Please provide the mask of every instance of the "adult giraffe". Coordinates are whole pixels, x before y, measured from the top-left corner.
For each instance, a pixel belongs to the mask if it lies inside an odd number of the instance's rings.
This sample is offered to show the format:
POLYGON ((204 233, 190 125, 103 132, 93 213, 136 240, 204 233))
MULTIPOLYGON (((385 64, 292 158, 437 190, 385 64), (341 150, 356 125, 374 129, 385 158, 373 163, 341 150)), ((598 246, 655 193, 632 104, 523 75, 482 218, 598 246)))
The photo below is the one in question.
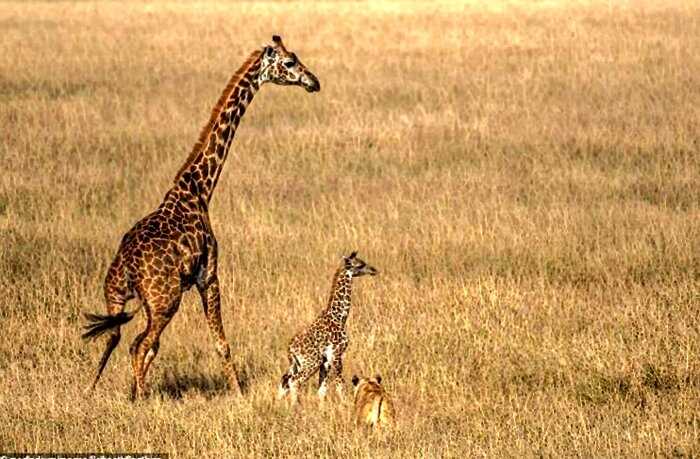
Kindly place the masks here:
POLYGON ((132 395, 140 399, 146 395, 145 376, 159 349, 159 336, 178 310, 183 292, 195 285, 199 291, 209 328, 222 361, 230 389, 240 394, 240 386, 235 366, 231 360, 229 346, 225 336, 221 318, 219 281, 217 275, 217 242, 211 227, 208 210, 209 203, 240 120, 255 94, 265 82, 301 86, 309 92, 320 91, 319 80, 283 44, 280 36, 273 36, 271 44, 253 52, 229 81, 191 153, 175 178, 173 187, 167 192, 161 205, 152 213, 140 220, 123 238, 105 279, 104 292, 107 308, 107 315, 86 313, 85 340, 107 333, 106 347, 102 356, 91 388, 95 387, 112 352, 120 340, 120 326, 131 320, 140 307, 131 312, 124 311, 125 303, 138 296, 147 316, 147 327, 135 339, 130 348, 134 379, 132 395))

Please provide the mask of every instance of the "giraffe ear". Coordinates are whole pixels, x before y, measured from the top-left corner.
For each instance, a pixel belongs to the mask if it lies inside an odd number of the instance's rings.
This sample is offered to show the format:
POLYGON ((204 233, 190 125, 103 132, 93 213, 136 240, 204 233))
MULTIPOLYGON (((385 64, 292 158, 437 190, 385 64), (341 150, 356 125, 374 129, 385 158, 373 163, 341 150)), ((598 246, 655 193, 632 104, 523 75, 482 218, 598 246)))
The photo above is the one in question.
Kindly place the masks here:
POLYGON ((280 36, 278 35, 273 35, 272 38, 273 43, 274 43, 278 45, 282 44, 282 40, 280 36))
POLYGON ((353 251, 348 258, 350 260, 354 259, 356 256, 357 255, 357 251, 353 251))
POLYGON ((375 380, 377 384, 381 384, 382 378, 378 373, 375 377, 375 380))

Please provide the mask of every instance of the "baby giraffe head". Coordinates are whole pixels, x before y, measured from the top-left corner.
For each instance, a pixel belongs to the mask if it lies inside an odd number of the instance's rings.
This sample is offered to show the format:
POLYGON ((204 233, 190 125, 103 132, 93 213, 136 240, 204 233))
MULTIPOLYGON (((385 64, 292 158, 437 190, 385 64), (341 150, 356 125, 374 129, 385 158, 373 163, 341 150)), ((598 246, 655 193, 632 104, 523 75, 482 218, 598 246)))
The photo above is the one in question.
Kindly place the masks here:
POLYGON ((319 81, 314 74, 309 71, 306 67, 297 57, 295 53, 288 51, 284 45, 280 36, 274 35, 272 38, 272 44, 268 45, 263 48, 261 59, 260 83, 271 82, 280 85, 294 85, 301 86, 309 92, 316 92, 320 90, 320 85, 319 81))
POLYGON ((371 275, 373 276, 378 274, 378 270, 364 262, 364 261, 357 257, 357 251, 353 251, 349 256, 343 257, 343 267, 347 274, 353 277, 357 277, 365 275, 371 275))

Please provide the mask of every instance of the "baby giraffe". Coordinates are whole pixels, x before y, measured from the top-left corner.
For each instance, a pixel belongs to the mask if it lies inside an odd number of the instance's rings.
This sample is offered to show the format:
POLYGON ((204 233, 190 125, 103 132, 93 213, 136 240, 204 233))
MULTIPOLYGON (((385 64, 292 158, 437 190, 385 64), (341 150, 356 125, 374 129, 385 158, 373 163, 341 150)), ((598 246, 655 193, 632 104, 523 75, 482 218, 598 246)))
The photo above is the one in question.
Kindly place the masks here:
POLYGON ((335 381, 338 395, 343 396, 343 379, 342 374, 343 356, 348 344, 346 324, 351 304, 352 278, 368 274, 374 276, 379 272, 357 257, 357 252, 352 252, 349 256, 343 257, 341 265, 335 273, 328 305, 309 327, 299 333, 292 339, 288 349, 290 367, 282 377, 277 399, 281 399, 291 391, 292 404, 296 404, 298 386, 308 380, 315 372, 319 370, 319 385, 318 394, 322 402, 325 397, 329 381, 335 381))

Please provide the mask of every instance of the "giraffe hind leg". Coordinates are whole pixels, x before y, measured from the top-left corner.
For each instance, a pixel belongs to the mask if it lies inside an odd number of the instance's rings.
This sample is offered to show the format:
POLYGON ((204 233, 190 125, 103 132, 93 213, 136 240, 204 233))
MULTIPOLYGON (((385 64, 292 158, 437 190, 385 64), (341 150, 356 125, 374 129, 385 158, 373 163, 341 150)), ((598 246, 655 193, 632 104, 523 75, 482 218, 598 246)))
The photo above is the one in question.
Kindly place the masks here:
POLYGON ((179 293, 166 302, 153 302, 153 307, 152 311, 148 311, 148 321, 146 329, 134 340, 131 348, 132 364, 134 375, 134 383, 132 392, 133 398, 145 398, 146 394, 146 386, 145 381, 147 372, 159 349, 159 339, 161 334, 179 308, 181 298, 181 294, 179 293))
POLYGON ((158 353, 159 347, 159 340, 152 345, 150 349, 147 353, 145 357, 144 366, 144 373, 147 373, 150 366, 153 360, 154 360, 158 353))
POLYGON ((319 370, 319 366, 311 364, 306 360, 301 368, 293 375, 289 379, 289 389, 293 406, 297 403, 298 399, 297 394, 297 388, 302 384, 306 382, 315 372, 319 370))
POLYGON ((130 347, 130 352, 132 364, 133 380, 131 391, 131 401, 144 396, 142 373, 142 368, 137 358, 137 352, 147 333, 149 331, 151 322, 149 313, 147 326, 145 330, 136 336, 130 347))
POLYGON ((277 399, 280 400, 285 397, 290 390, 290 381, 294 375, 298 372, 299 365, 298 361, 295 356, 290 356, 289 359, 291 363, 289 368, 285 374, 283 374, 278 391, 277 399))
POLYGON ((289 392, 290 388, 289 382, 291 377, 289 373, 289 371, 288 371, 282 376, 281 381, 278 390, 277 399, 280 400, 284 398, 287 394, 289 392))

